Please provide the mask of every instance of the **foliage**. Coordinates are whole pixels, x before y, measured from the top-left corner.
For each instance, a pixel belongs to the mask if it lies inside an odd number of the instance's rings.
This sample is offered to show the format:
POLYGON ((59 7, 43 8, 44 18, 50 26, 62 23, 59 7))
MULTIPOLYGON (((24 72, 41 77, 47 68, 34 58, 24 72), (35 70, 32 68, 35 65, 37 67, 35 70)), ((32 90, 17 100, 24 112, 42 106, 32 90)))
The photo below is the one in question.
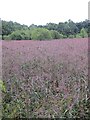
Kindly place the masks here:
POLYGON ((5 39, 12 39, 14 40, 18 39, 16 40, 26 39, 24 40, 31 39, 29 40, 33 39, 42 40, 49 39, 54 38, 52 39, 68 38, 72 38, 76 36, 77 37, 88 37, 89 33, 89 30, 90 26, 89 28, 90 21, 88 20, 82 21, 84 22, 75 23, 71 20, 69 20, 65 22, 59 22, 58 24, 52 23, 48 23, 45 25, 38 25, 38 26, 33 24, 28 27, 29 26, 18 24, 20 23, 9 21, 10 22, 4 21, 2 21, 2 38, 5 39), (23 35, 22 30, 25 30, 23 35), (32 36, 31 34, 32 31, 32 36), (51 36, 50 34, 51 31, 51 36), (34 34, 35 32, 35 36, 34 34), (26 31, 28 32, 25 32, 26 31))
POLYGON ((5 35, 9 35, 13 32, 17 30, 20 30, 25 29, 25 31, 28 27, 26 25, 22 25, 16 22, 8 21, 10 22, 4 21, 2 19, 2 35, 4 36, 5 35))
POLYGON ((33 29, 31 33, 31 39, 35 40, 39 40, 52 39, 52 37, 49 30, 48 30, 44 28, 35 28, 37 29, 33 29))
POLYGON ((88 37, 88 35, 85 29, 86 28, 82 28, 80 32, 81 37, 83 38, 88 37))
POLYGON ((78 34, 76 34, 76 38, 82 38, 80 33, 78 34))
POLYGON ((7 36, 3 36, 4 39, 9 40, 7 39, 14 40, 30 40, 31 39, 31 35, 30 30, 18 30, 16 31, 15 31, 9 35, 7 36))
POLYGON ((69 35, 69 38, 74 38, 74 35, 69 35))
POLYGON ((63 34, 61 34, 58 32, 54 30, 49 31, 51 32, 52 39, 58 39, 63 38, 63 34))

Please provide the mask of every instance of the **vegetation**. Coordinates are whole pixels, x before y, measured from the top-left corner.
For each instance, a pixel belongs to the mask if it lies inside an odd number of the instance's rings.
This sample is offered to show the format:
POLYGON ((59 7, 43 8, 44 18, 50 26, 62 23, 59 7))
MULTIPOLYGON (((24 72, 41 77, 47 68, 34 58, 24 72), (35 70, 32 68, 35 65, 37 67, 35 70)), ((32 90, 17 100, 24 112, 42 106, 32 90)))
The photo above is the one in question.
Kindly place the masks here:
POLYGON ((33 24, 29 26, 25 25, 22 25, 18 23, 10 21, 9 22, 5 21, 2 21, 2 39, 11 40, 23 40, 21 39, 28 40, 26 39, 30 40, 34 40, 32 39, 37 40, 53 39, 72 38, 78 38, 82 37, 80 38, 88 37, 90 33, 89 34, 90 25, 90 21, 88 20, 82 21, 84 22, 75 23, 71 20, 67 20, 69 21, 62 23, 64 22, 59 22, 58 24, 52 23, 48 23, 45 25, 38 25, 38 26, 33 24))
POLYGON ((29 41, 12 41, 6 42, 8 41, 3 41, 3 50, 2 55, 3 65, 2 63, 3 70, 3 74, 2 78, 3 82, 1 80, 0 83, 0 89, 2 92, 2 104, 3 108, 2 109, 2 117, 4 120, 9 119, 14 119, 18 120, 24 118, 28 119, 31 118, 31 119, 36 118, 65 118, 66 120, 69 118, 82 119, 89 120, 90 116, 90 103, 88 80, 88 65, 87 54, 88 45, 87 47, 88 42, 87 38, 86 38, 79 39, 75 39, 65 40, 43 41, 37 41, 33 42, 29 41))
POLYGON ((44 28, 35 28, 37 29, 33 29, 31 32, 31 39, 35 40, 39 40, 52 39, 52 37, 50 31, 44 28))

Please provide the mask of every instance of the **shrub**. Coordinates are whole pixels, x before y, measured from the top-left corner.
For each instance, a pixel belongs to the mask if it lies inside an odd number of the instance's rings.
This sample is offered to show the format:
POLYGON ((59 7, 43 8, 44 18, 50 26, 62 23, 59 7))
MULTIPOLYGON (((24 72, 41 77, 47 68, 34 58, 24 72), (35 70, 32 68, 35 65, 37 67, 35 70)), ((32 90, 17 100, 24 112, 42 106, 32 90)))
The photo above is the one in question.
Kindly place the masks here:
POLYGON ((15 31, 9 35, 8 36, 4 36, 4 39, 17 40, 31 40, 31 35, 30 30, 19 30, 15 31))
POLYGON ((77 34, 76 33, 76 38, 81 38, 83 37, 79 34, 81 33, 77 34))
POLYGON ((52 37, 50 31, 44 28, 36 28, 32 30, 31 35, 31 39, 36 40, 41 40, 52 39, 52 37))
POLYGON ((51 35, 53 39, 58 39, 63 38, 63 35, 58 32, 54 30, 51 30, 51 35))
POLYGON ((74 38, 74 35, 69 35, 69 38, 74 38))
POLYGON ((80 32, 80 34, 82 37, 83 38, 88 37, 88 36, 87 32, 85 28, 82 28, 80 32))

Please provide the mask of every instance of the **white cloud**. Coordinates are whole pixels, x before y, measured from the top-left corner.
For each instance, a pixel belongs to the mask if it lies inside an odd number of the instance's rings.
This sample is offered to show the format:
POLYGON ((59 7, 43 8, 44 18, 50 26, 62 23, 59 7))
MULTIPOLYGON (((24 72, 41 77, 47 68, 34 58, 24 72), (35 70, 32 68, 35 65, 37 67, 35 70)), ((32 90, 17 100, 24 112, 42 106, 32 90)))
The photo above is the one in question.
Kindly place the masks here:
POLYGON ((26 24, 29 25, 33 23, 36 24, 45 24, 50 22, 54 22, 57 23, 61 21, 68 21, 66 20, 71 19, 76 22, 77 21, 82 21, 86 19, 88 19, 88 0, 0 0, 0 5, 1 3, 0 10, 0 17, 5 20, 9 20, 16 21, 22 24, 26 24))

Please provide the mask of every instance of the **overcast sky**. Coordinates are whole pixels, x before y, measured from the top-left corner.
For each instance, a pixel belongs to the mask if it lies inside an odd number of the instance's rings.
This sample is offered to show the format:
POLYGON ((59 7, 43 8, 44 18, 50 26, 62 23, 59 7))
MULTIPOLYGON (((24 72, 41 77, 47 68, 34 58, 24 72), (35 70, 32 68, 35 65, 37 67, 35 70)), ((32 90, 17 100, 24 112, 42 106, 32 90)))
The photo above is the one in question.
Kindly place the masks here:
POLYGON ((0 17, 3 21, 4 20, 10 21, 11 20, 15 22, 19 22, 19 23, 28 25, 32 24, 41 25, 45 25, 45 24, 50 22, 57 23, 67 21, 70 19, 74 21, 75 22, 84 21, 82 20, 88 19, 88 4, 89 0, 0 0, 0 17))

